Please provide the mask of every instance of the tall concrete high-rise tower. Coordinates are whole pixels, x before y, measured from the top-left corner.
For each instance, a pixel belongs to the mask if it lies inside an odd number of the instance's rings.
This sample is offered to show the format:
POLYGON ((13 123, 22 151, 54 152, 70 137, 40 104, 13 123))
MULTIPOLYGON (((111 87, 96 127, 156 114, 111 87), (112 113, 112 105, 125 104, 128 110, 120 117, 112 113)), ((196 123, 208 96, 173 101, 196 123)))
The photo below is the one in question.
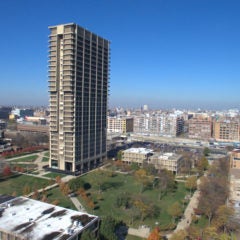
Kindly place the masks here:
POLYGON ((101 164, 107 153, 106 145, 108 88, 109 72, 110 42, 87 30, 75 24, 74 23, 48 27, 50 28, 49 42, 49 81, 50 103, 50 151, 49 168, 60 170, 73 174, 80 174, 96 167, 101 164))

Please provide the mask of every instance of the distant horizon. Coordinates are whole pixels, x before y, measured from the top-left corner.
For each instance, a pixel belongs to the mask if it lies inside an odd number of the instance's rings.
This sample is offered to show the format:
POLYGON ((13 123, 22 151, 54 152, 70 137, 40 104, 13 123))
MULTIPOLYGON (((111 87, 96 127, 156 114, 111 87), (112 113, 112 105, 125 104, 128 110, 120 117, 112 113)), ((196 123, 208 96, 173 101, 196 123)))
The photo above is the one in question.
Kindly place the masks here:
MULTIPOLYGON (((222 106, 214 107, 206 107, 208 108, 196 106, 197 107, 187 107, 181 106, 183 107, 171 106, 162 106, 156 107, 158 106, 152 107, 151 105, 145 104, 137 106, 131 106, 127 105, 127 106, 120 105, 108 106, 108 110, 118 109, 122 108, 125 110, 138 110, 142 108, 143 106, 144 105, 147 105, 149 111, 153 110, 177 110, 184 111, 182 110, 189 111, 221 111, 236 110, 240 110, 240 105, 239 107, 235 106, 230 106, 220 107, 222 106)), ((1 104, 0 102, 0 107, 6 107, 24 108, 47 108, 50 106, 48 105, 31 105, 25 104, 27 105, 21 104, 1 104)))
POLYGON ((0 76, 1 84, 0 105, 48 105, 48 44, 49 26, 73 22, 106 39, 111 40, 111 61, 110 65, 109 106, 137 107, 147 103, 151 108, 216 109, 236 108, 240 107, 240 46, 240 31, 237 31, 240 23, 240 1, 198 0, 169 1, 165 0, 153 0, 150 5, 146 0, 98 1, 92 0, 86 1, 64 0, 56 7, 56 1, 43 1, 13 0, 9 1, 1 1, 0 6, 4 10, 0 16, 3 35, 0 40, 0 46, 1 56, 0 60, 1 68, 0 76))

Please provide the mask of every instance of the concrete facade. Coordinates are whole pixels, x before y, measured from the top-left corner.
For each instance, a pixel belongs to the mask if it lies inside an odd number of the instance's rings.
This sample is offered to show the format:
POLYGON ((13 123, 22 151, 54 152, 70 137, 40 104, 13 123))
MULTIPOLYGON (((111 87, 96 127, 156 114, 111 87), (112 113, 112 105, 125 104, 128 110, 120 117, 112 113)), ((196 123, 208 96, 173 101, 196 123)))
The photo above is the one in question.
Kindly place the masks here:
POLYGON ((213 127, 213 138, 218 141, 234 142, 238 141, 236 142, 240 141, 240 127, 239 120, 237 119, 223 119, 215 121, 214 120, 213 127))
POLYGON ((240 171, 240 149, 236 149, 232 151, 231 150, 230 157, 230 168, 235 169, 239 169, 240 171))
POLYGON ((212 122, 211 118, 207 117, 193 117, 195 118, 191 118, 188 122, 188 137, 194 139, 202 139, 207 140, 211 138, 212 136, 212 122))
POLYGON ((121 133, 125 134, 126 133, 133 132, 133 118, 131 117, 112 117, 108 116, 108 127, 107 129, 109 133, 121 133))
POLYGON ((152 154, 153 150, 144 148, 129 148, 131 149, 124 150, 122 153, 122 161, 128 164, 135 163, 136 163, 140 166, 144 165, 143 164, 143 163, 147 163, 148 159, 152 154))
POLYGON ((72 174, 79 174, 90 170, 100 165, 107 154, 106 142, 107 126, 107 109, 109 74, 110 42, 87 30, 73 23, 69 24, 53 26, 49 27, 50 31, 49 40, 49 81, 50 103, 50 157, 49 164, 50 168, 56 169, 72 174))
POLYGON ((148 163, 154 165, 156 169, 166 169, 176 174, 178 173, 181 167, 183 162, 183 158, 182 155, 177 154, 173 153, 154 153, 149 159, 148 163))
POLYGON ((134 132, 137 133, 153 135, 158 136, 168 136, 175 137, 182 133, 184 128, 184 121, 183 116, 175 115, 177 114, 162 113, 159 113, 155 114, 143 114, 134 116, 134 132))

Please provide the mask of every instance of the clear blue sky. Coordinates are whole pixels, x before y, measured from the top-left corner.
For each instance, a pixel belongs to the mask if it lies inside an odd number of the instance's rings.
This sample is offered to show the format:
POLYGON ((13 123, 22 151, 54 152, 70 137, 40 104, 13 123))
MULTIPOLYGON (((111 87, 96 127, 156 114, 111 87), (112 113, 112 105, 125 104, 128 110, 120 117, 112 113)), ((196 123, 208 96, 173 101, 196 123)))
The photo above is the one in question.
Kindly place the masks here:
POLYGON ((48 26, 65 23, 74 22, 111 41, 111 74, 109 106, 138 107, 146 103, 152 108, 174 107, 197 108, 215 108, 240 107, 240 0, 73 0, 1 0, 0 5, 0 24, 1 28, 0 49, 0 105, 11 104, 34 105, 48 105, 47 61, 48 57, 48 26))

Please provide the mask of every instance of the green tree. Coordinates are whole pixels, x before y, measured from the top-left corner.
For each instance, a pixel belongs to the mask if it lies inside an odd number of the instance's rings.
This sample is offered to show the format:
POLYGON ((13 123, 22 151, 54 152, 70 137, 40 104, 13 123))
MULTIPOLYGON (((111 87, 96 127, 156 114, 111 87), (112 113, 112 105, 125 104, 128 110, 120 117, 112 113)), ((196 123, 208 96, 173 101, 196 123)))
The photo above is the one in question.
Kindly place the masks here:
POLYGON ((113 217, 109 216, 105 216, 107 217, 103 217, 101 222, 100 229, 100 239, 103 240, 117 240, 117 238, 115 234, 115 231, 118 224, 116 220, 113 217))
POLYGON ((91 176, 93 176, 92 179, 94 185, 97 186, 99 194, 100 193, 104 190, 104 185, 107 180, 107 175, 105 171, 99 169, 97 170, 96 170, 94 175, 91 176))
POLYGON ((180 171, 181 173, 190 175, 191 174, 193 162, 191 158, 193 157, 189 154, 184 153, 182 154, 183 156, 183 160, 182 165, 180 169, 180 171))
POLYGON ((208 169, 209 165, 208 161, 206 157, 202 157, 199 161, 197 165, 197 168, 200 175, 202 175, 204 171, 208 169))
POLYGON ((146 187, 150 182, 150 180, 147 175, 146 170, 142 169, 140 169, 135 172, 135 177, 137 181, 141 184, 140 192, 142 193, 144 189, 144 187, 146 187))
POLYGON ((127 192, 121 192, 118 196, 116 200, 116 203, 117 207, 123 207, 124 209, 128 209, 130 207, 131 203, 131 194, 127 192))
POLYGON ((70 189, 72 192, 76 192, 79 188, 84 188, 84 185, 85 183, 82 179, 78 178, 75 178, 71 179, 68 183, 68 185, 70 189))
POLYGON ((170 238, 170 240, 185 240, 188 235, 186 231, 184 230, 179 230, 176 232, 174 232, 170 238))
POLYGON ((118 150, 117 156, 117 160, 122 160, 122 150, 120 150, 119 152, 118 150))
POLYGON ((190 190, 190 194, 192 194, 192 191, 197 189, 197 178, 196 176, 192 176, 188 178, 185 183, 185 187, 190 190))
POLYGON ((175 178, 174 180, 174 175, 169 171, 165 169, 163 169, 159 171, 157 179, 157 186, 159 190, 159 200, 161 199, 163 195, 167 193, 169 191, 173 191, 175 189, 176 185, 175 178))
POLYGON ((182 216, 182 209, 180 204, 178 203, 180 202, 176 202, 168 208, 168 212, 169 214, 172 218, 174 223, 176 222, 176 219, 182 216))
POLYGON ((143 221, 148 217, 154 217, 158 216, 160 212, 160 208, 156 205, 148 198, 142 195, 136 195, 132 197, 132 205, 138 209, 140 214, 140 220, 143 221))
POLYGON ((29 185, 25 185, 23 189, 23 195, 27 195, 30 194, 31 190, 30 186, 29 185))
POLYGON ((156 176, 157 174, 157 170, 154 165, 155 164, 146 164, 145 166, 145 163, 143 168, 146 170, 148 176, 149 175, 156 176))
POLYGON ((96 237, 94 237, 93 233, 88 230, 84 230, 86 231, 83 231, 82 236, 81 234, 80 240, 96 240, 96 237))
POLYGON ((202 234, 203 230, 201 227, 197 227, 193 225, 190 225, 190 226, 187 230, 188 235, 190 239, 195 239, 193 240, 201 239, 202 234))
POLYGON ((216 212, 216 216, 213 221, 214 227, 215 225, 217 229, 221 230, 225 233, 227 232, 225 231, 231 230, 231 228, 233 225, 231 221, 234 215, 234 209, 225 205, 220 205, 216 212))
POLYGON ((224 177, 212 176, 208 176, 210 177, 204 177, 201 179, 200 190, 201 194, 199 200, 199 204, 198 208, 204 215, 208 217, 209 223, 209 227, 211 224, 211 222, 215 215, 219 207, 219 206, 224 205, 228 195, 229 190, 228 189, 228 183, 224 177))
POLYGON ((139 165, 137 163, 133 162, 130 166, 130 169, 134 171, 136 171, 140 169, 139 165))
POLYGON ((206 147, 205 147, 203 151, 203 153, 206 158, 207 155, 208 157, 210 153, 210 149, 206 147))
POLYGON ((233 234, 231 234, 229 235, 224 233, 219 235, 219 240, 237 240, 237 237, 233 234))
POLYGON ((219 238, 217 231, 217 229, 215 227, 209 226, 208 227, 204 229, 204 234, 203 232, 204 239, 209 240, 218 240, 218 236, 219 238))

